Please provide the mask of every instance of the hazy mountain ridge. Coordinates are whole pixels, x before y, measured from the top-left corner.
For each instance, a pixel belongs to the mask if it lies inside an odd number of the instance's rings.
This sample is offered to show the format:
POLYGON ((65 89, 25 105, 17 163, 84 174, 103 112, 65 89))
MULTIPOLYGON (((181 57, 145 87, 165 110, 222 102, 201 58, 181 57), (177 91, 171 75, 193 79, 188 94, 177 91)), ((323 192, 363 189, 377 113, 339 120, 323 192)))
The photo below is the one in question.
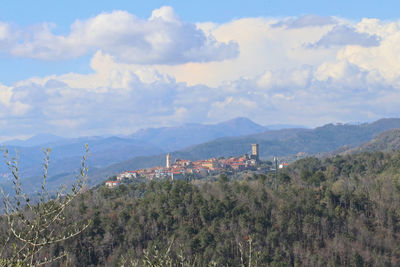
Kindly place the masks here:
POLYGON ((379 134, 370 141, 362 144, 357 147, 348 149, 339 154, 351 154, 365 152, 370 152, 381 151, 385 152, 390 151, 400 150, 400 129, 392 129, 379 134))
MULTIPOLYGON (((370 123, 366 123, 357 125, 343 124, 329 124, 313 129, 288 129, 269 131, 245 136, 220 138, 202 144, 196 145, 171 153, 173 158, 183 158, 193 160, 204 159, 212 157, 225 157, 241 155, 250 152, 250 145, 257 142, 260 146, 260 156, 266 158, 276 156, 284 156, 296 154, 299 152, 305 152, 309 154, 314 154, 333 151, 345 146, 356 146, 373 138, 378 134, 389 129, 400 128, 400 119, 394 118, 392 119, 383 119, 370 123)), ((94 170, 91 174, 94 183, 99 182, 106 177, 126 170, 151 167, 165 164, 165 154, 148 157, 139 157, 118 163, 105 168, 94 170)))
POLYGON ((4 142, 3 145, 10 146, 18 146, 27 147, 38 146, 46 144, 55 143, 61 142, 66 140, 65 138, 58 136, 50 134, 39 134, 25 140, 16 139, 4 142))
MULTIPOLYGON (((42 150, 44 147, 53 149, 50 156, 51 160, 49 171, 50 183, 57 186, 61 183, 68 183, 75 176, 71 174, 79 168, 81 159, 85 148, 85 144, 89 144, 90 152, 91 155, 88 160, 88 164, 92 170, 109 166, 139 156, 144 156, 155 155, 192 145, 208 141, 221 136, 235 136, 264 131, 265 127, 257 124, 246 118, 237 118, 229 121, 208 125, 196 124, 187 124, 177 127, 153 128, 139 131, 134 135, 127 137, 102 137, 98 136, 74 138, 64 138, 52 135, 42 134, 35 136, 24 141, 20 140, 14 140, 3 143, 13 156, 17 150, 20 161, 20 172, 21 176, 25 177, 26 183, 31 184, 38 182, 43 170, 42 166, 44 154, 42 150)), ((6 164, 0 164, 0 174, 5 174, 9 172, 6 164)))
POLYGON ((185 124, 181 126, 174 127, 152 128, 140 130, 131 136, 132 138, 149 142, 162 148, 167 151, 172 151, 181 149, 189 146, 206 142, 221 137, 246 135, 265 131, 267 128, 256 123, 246 118, 239 117, 238 118, 215 124, 185 124))
MULTIPOLYGON (((81 138, 53 144, 46 144, 46 147, 51 147, 49 172, 49 178, 48 180, 50 188, 55 188, 62 184, 70 184, 78 172, 85 149, 85 144, 89 144, 90 152, 90 156, 87 162, 91 169, 103 167, 134 157, 145 155, 156 155, 164 152, 163 150, 151 144, 140 141, 115 137, 107 138, 81 138)), ((19 170, 20 176, 23 180, 24 187, 33 188, 40 183, 43 170, 43 163, 44 153, 41 146, 25 147, 7 146, 11 156, 14 156, 17 150, 19 161, 19 170)), ((5 174, 10 173, 5 163, 0 165, 0 174, 5 174)), ((0 182, 5 186, 9 185, 9 181, 1 180, 0 182)))
MULTIPOLYGON (((150 167, 158 165, 164 165, 166 152, 170 151, 154 145, 154 140, 158 140, 159 144, 167 143, 174 147, 179 140, 178 136, 185 136, 183 143, 188 143, 217 134, 236 135, 250 131, 262 130, 262 132, 254 133, 247 135, 222 137, 196 145, 189 146, 171 153, 173 158, 183 158, 193 160, 204 159, 212 157, 225 157, 241 155, 250 152, 250 145, 257 142, 260 146, 260 155, 264 158, 285 156, 304 152, 311 154, 334 151, 346 145, 353 147, 370 140, 383 131, 395 128, 400 128, 400 119, 382 119, 375 122, 357 125, 343 124, 329 124, 313 129, 296 128, 292 129, 269 130, 244 118, 240 118, 215 125, 205 125, 191 124, 178 127, 151 129, 144 131, 139 131, 140 135, 130 138, 111 137, 105 138, 100 137, 82 138, 71 140, 59 140, 53 148, 51 159, 49 183, 53 186, 57 186, 62 183, 68 183, 74 177, 73 173, 79 166, 85 143, 89 143, 91 154, 88 163, 90 167, 90 184, 95 185, 110 176, 126 170, 150 167), (149 137, 149 143, 144 140, 145 136, 149 137), (211 133, 207 130, 212 129, 211 133)), ((31 176, 39 177, 42 170, 40 166, 43 156, 40 147, 16 148, 21 150, 20 156, 22 173, 31 176)), ((7 172, 5 164, 0 171, 0 173, 7 172)))
POLYGON ((260 154, 262 157, 283 156, 300 152, 305 152, 311 154, 325 152, 329 152, 345 145, 355 146, 370 140, 376 135, 386 130, 396 128, 400 128, 400 119, 383 119, 369 124, 354 125, 344 124, 329 124, 313 129, 290 129, 271 131, 245 136, 238 137, 222 138, 181 150, 181 152, 194 156, 200 155, 204 157, 217 156, 219 151, 220 156, 240 155, 248 152, 252 143, 258 143, 260 146, 260 154))

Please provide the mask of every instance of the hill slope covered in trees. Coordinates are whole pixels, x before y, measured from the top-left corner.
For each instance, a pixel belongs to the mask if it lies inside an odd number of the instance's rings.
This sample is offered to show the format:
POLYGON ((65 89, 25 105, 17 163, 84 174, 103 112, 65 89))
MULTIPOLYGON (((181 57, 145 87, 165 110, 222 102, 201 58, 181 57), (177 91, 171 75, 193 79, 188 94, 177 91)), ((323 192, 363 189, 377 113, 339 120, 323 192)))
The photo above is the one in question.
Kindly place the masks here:
MULTIPOLYGON (((251 262, 252 266, 399 266, 400 260, 400 152, 376 152, 332 157, 324 159, 308 158, 297 161, 278 174, 279 185, 275 187, 273 175, 255 175, 251 178, 232 181, 222 175, 217 182, 154 181, 147 183, 137 182, 111 189, 100 186, 82 194, 68 211, 66 216, 71 222, 89 218, 94 221, 85 232, 73 240, 62 245, 65 250, 70 252, 70 264, 77 266, 116 266, 147 262, 158 262, 162 259, 168 259, 176 263, 191 263, 197 266, 237 266, 251 262)), ((42 251, 43 255, 56 255, 60 249, 55 246, 42 251)), ((7 234, 6 229, 2 228, 2 239, 7 234)))
POLYGON ((400 129, 392 129, 379 134, 375 138, 368 142, 364 143, 359 146, 358 147, 349 149, 341 153, 344 153, 342 154, 357 153, 363 152, 386 151, 390 151, 399 150, 400 148, 400 129))

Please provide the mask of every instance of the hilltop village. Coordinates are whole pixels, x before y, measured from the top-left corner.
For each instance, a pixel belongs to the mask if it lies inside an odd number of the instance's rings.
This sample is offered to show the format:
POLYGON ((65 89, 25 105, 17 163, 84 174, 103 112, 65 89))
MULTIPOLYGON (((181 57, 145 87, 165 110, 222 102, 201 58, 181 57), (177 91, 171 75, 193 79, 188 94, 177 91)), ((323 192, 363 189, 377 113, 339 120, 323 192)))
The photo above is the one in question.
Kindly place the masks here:
POLYGON ((127 179, 143 178, 151 180, 156 179, 164 179, 179 180, 187 177, 196 178, 200 178, 226 172, 237 172, 247 170, 269 171, 269 168, 260 168, 259 149, 259 144, 251 144, 251 155, 246 154, 238 157, 222 158, 212 158, 205 160, 192 161, 184 159, 177 159, 172 164, 171 155, 167 154, 166 159, 166 163, 164 167, 158 166, 151 168, 128 171, 123 172, 117 176, 117 181, 107 181, 105 186, 114 187, 118 185, 120 181, 127 179))

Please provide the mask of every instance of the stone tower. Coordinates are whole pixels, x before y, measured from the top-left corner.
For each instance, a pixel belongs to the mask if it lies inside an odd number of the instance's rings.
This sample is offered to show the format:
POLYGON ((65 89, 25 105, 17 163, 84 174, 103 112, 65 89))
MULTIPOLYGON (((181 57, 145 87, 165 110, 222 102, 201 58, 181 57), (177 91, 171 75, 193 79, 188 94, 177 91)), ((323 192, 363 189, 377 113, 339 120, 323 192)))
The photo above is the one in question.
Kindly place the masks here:
POLYGON ((166 168, 170 168, 171 166, 171 155, 168 153, 166 157, 166 168))
POLYGON ((258 162, 259 158, 259 145, 257 144, 252 144, 251 146, 252 148, 252 152, 251 150, 252 154, 251 153, 252 157, 252 158, 256 159, 258 162))

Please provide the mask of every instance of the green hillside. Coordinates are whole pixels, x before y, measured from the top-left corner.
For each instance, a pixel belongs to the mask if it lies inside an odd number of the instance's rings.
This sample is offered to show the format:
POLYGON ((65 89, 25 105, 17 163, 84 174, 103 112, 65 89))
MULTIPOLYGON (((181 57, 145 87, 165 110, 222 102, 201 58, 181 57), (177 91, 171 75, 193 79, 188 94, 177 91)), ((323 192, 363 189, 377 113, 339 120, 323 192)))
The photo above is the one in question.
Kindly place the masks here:
POLYGON ((386 130, 396 128, 400 128, 400 119, 383 119, 370 124, 355 125, 339 124, 330 124, 312 129, 295 129, 272 131, 267 131, 263 133, 239 137, 226 138, 222 138, 202 144, 180 151, 194 158, 201 157, 205 158, 210 157, 222 156, 239 155, 249 152, 250 143, 258 143, 260 146, 261 157, 284 156, 301 152, 306 152, 310 154, 333 151, 345 145, 350 146, 356 146, 362 143, 370 140, 376 135, 386 130))
POLYGON ((384 132, 378 135, 372 140, 361 145, 355 148, 344 151, 343 154, 356 153, 362 152, 385 151, 390 151, 399 150, 400 148, 400 129, 393 129, 384 132))
MULTIPOLYGON (((57 256, 60 251, 68 250, 68 266, 143 266, 165 266, 167 262, 174 266, 400 266, 400 152, 375 152, 333 157, 324 159, 308 158, 297 161, 286 169, 279 172, 277 189, 272 175, 258 175, 245 179, 230 181, 229 177, 221 176, 217 182, 156 181, 145 183, 132 183, 111 189, 100 186, 84 193, 72 205, 65 215, 69 223, 92 219, 92 224, 78 237, 57 246, 51 246, 41 251, 43 256, 57 256)), ((0 226, 0 240, 4 240, 8 233, 7 228, 0 226)), ((11 246, 4 255, 12 255, 11 246)))

